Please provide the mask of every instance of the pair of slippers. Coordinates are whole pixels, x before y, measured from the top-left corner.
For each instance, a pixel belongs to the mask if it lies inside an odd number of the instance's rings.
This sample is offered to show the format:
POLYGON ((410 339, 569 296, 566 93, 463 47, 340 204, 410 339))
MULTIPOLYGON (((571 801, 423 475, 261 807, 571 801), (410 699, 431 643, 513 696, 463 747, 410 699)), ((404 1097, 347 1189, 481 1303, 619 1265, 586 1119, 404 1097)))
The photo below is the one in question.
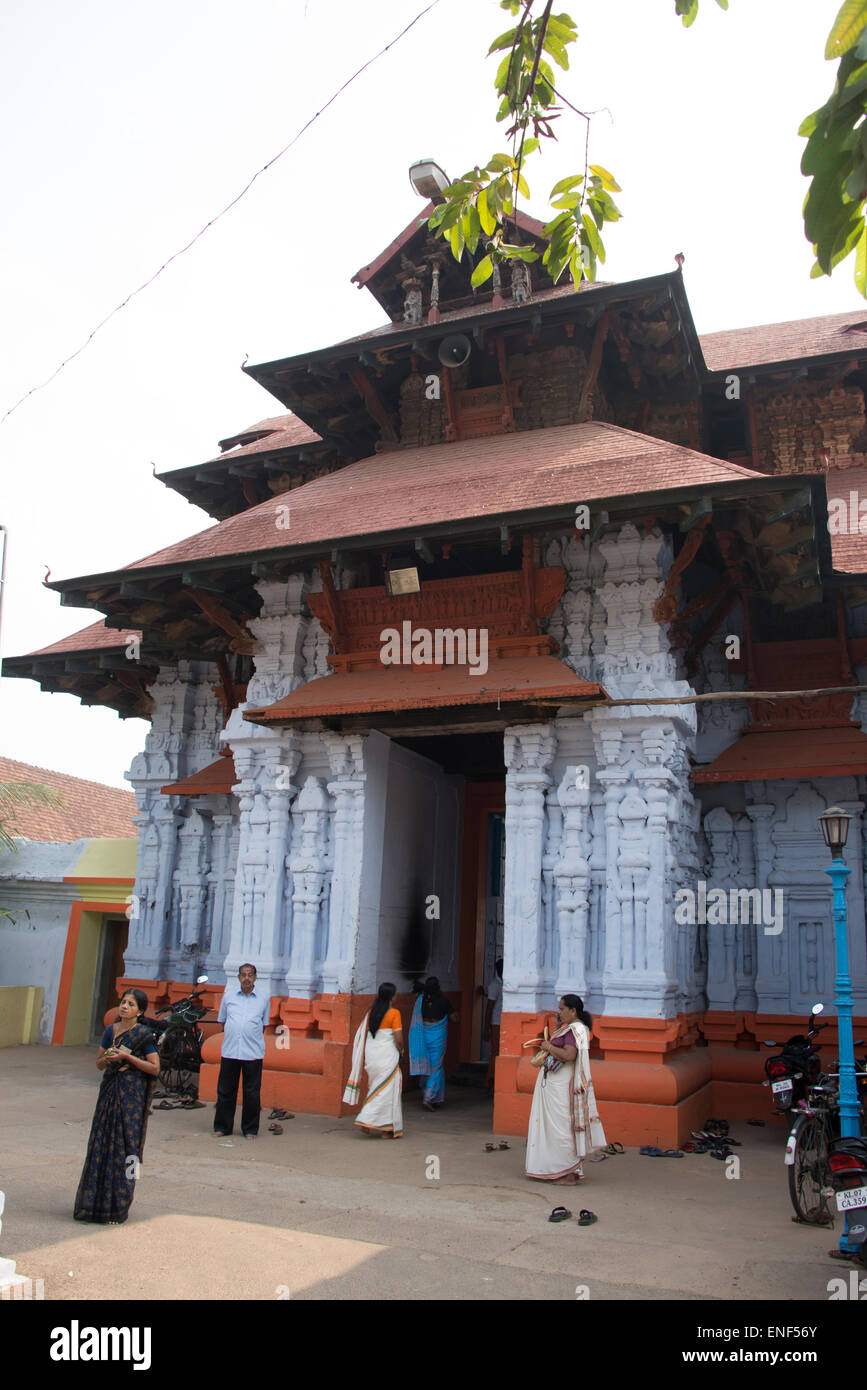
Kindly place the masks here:
POLYGON ((663 1157, 680 1158, 684 1156, 683 1150, 679 1149, 672 1149, 664 1150, 654 1146, 646 1145, 641 1147, 639 1151, 641 1155, 646 1156, 663 1157))
MULTIPOLYGON (((548 1219, 549 1222, 554 1223, 562 1222, 571 1218, 572 1214, 569 1210, 561 1206, 554 1208, 548 1219)), ((597 1222, 598 1218, 595 1213, 586 1209, 582 1209, 579 1213, 577 1225, 585 1227, 597 1222)))
POLYGON ((485 1145, 485 1152, 493 1152, 499 1150, 509 1150, 511 1146, 506 1141, 502 1141, 497 1144, 488 1141, 485 1145))
POLYGON ((597 1153, 590 1156, 589 1161, 595 1163, 603 1162, 607 1157, 621 1155, 624 1153, 624 1146, 617 1141, 612 1141, 603 1148, 597 1153))
POLYGON ((290 1120, 294 1118, 294 1113, 279 1108, 275 1108, 270 1112, 269 1119, 275 1121, 286 1120, 290 1120))

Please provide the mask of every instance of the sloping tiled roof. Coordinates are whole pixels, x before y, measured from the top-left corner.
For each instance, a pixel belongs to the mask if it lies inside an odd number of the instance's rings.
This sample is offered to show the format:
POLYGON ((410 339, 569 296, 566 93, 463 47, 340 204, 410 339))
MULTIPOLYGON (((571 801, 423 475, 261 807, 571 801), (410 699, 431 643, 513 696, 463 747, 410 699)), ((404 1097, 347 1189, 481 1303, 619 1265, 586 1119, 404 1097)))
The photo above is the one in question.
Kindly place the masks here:
POLYGON ((0 756, 0 782, 37 783, 51 788, 62 795, 65 805, 60 807, 39 803, 31 805, 16 805, 6 821, 6 828, 13 836, 21 836, 34 841, 68 843, 83 838, 135 839, 137 831, 131 820, 137 812, 136 799, 132 792, 34 766, 0 756))
POLYGON ((225 450, 207 462, 233 461, 251 454, 300 446, 307 443, 320 442, 321 437, 294 414, 287 413, 281 416, 274 417, 239 432, 234 438, 240 438, 258 432, 260 436, 247 444, 225 450))
POLYGON ((30 657, 91 651, 123 647, 128 636, 140 638, 142 634, 138 631, 121 629, 107 628, 104 621, 99 621, 44 648, 24 654, 30 657))
POLYGON ((310 545, 462 520, 518 514, 523 511, 693 487, 739 479, 756 479, 755 471, 611 424, 593 422, 386 452, 363 459, 223 521, 190 538, 163 549, 126 567, 131 570, 284 548, 288 545, 310 545))
POLYGON ((867 502, 867 466, 845 469, 831 469, 825 477, 829 511, 829 527, 834 569, 850 573, 867 573, 867 506, 859 516, 859 504, 861 500, 867 502), (853 522, 853 528, 840 534, 834 534, 837 509, 831 507, 835 499, 843 500, 847 521, 853 522), (864 530, 863 534, 857 529, 863 515, 864 530), (854 501, 850 496, 855 493, 854 501))
POLYGON ((692 781, 697 784, 857 775, 867 772, 867 737, 859 728, 849 726, 820 729, 811 728, 807 737, 804 731, 770 731, 748 729, 711 764, 692 773, 692 781))
POLYGON ((867 308, 854 312, 730 330, 700 336, 699 340, 708 370, 716 371, 848 352, 861 352, 867 354, 867 308))

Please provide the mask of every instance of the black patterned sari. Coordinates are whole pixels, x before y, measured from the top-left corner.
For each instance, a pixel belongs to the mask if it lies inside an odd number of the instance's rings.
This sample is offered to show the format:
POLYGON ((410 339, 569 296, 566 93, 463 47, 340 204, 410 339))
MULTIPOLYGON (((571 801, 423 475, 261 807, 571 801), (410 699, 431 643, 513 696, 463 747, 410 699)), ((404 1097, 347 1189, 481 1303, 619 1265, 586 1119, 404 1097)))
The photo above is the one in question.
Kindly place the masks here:
MULTIPOLYGON (((135 1179, 143 1152, 150 1102, 156 1078, 127 1063, 109 1062, 105 1068, 97 1100, 84 1166, 75 1201, 74 1219, 104 1223, 125 1221, 134 1195, 135 1179)), ((117 1040, 140 1058, 157 1052, 157 1046, 149 1029, 137 1023, 117 1040)), ((109 1025, 102 1039, 103 1049, 112 1044, 113 1029, 109 1025)))

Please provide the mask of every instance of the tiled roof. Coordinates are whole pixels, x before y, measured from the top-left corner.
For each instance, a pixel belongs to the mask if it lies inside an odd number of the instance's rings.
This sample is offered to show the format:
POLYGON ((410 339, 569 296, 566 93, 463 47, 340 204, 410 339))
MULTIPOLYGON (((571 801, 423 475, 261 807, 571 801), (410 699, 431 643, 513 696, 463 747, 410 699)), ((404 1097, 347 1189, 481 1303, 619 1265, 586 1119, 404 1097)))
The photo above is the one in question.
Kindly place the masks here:
POLYGON ((245 710, 245 719, 265 723, 290 722, 297 719, 388 711, 439 709, 461 706, 488 706, 544 700, 603 700, 608 698, 600 685, 582 680, 559 660, 551 655, 538 655, 491 659, 484 674, 475 674, 470 666, 453 664, 437 666, 397 665, 338 673, 314 679, 268 707, 245 710))
MULTIPOLYGON (((583 296, 594 290, 608 287, 611 282, 598 281, 592 282, 582 281, 580 289, 576 291, 570 277, 566 283, 541 290, 536 290, 525 306, 578 295, 583 296)), ((476 302, 454 310, 441 312, 440 324, 471 317, 485 317, 521 307, 508 298, 508 292, 504 296, 505 303, 501 309, 493 309, 490 302, 476 302)), ((335 347, 408 331, 410 325, 398 320, 341 341, 335 347)))
POLYGON ((851 726, 820 729, 811 728, 807 737, 803 731, 778 731, 748 730, 712 763, 693 772, 692 779, 697 784, 856 775, 867 772, 867 737, 860 729, 851 726))
POLYGON ((281 416, 274 417, 239 432, 234 438, 240 438, 258 432, 261 436, 247 444, 227 449, 207 462, 233 461, 239 458, 252 454, 294 447, 309 443, 321 441, 321 437, 301 420, 292 413, 287 413, 281 416))
POLYGON ((30 782, 47 786, 62 795, 65 805, 61 807, 40 803, 16 805, 6 820, 6 829, 13 835, 41 842, 71 842, 84 838, 134 839, 137 831, 131 820, 137 812, 136 799, 132 792, 34 766, 0 756, 0 783, 30 782))
POLYGON ((854 312, 730 330, 701 336, 699 340, 708 370, 717 371, 847 352, 867 353, 867 307, 854 312))
POLYGON ((124 647, 127 637, 132 636, 141 639, 141 633, 137 631, 106 628, 104 621, 99 621, 48 646, 33 652, 25 653, 26 657, 33 657, 69 653, 75 653, 124 647))
POLYGON ((847 469, 830 469, 825 477, 829 512, 829 527, 834 569, 850 573, 867 573, 867 507, 859 514, 859 505, 861 501, 867 502, 867 467, 856 467, 847 469), (839 499, 844 503, 846 522, 852 525, 839 535, 834 533, 838 515, 843 516, 839 508, 832 508, 832 501, 839 499), (862 533, 857 529, 862 520, 865 529, 862 533))
POLYGON ((162 787, 161 792, 168 795, 176 795, 199 796, 230 793, 232 789, 240 780, 236 773, 233 755, 222 756, 190 776, 162 787))
POLYGON ((755 471, 610 424, 592 422, 416 448, 388 451, 363 459, 251 508, 181 542, 165 548, 126 567, 131 570, 304 545, 471 519, 510 515, 532 510, 743 479, 756 479, 755 471))

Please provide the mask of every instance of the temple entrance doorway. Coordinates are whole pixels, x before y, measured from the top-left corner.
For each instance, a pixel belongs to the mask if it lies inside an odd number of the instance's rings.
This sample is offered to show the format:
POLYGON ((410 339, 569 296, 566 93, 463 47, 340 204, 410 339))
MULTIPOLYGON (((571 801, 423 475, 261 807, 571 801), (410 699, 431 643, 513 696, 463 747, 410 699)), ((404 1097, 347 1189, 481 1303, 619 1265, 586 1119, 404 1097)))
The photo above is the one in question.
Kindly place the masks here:
POLYGON ((438 734, 422 737, 394 738, 394 742, 439 765, 445 774, 463 779, 463 808, 458 892, 457 989, 445 989, 458 1007, 460 1020, 447 1055, 449 1074, 484 1092, 491 1046, 485 1037, 486 993, 495 975, 495 964, 503 950, 503 886, 505 855, 505 770, 502 732, 487 731, 470 733, 438 734))

